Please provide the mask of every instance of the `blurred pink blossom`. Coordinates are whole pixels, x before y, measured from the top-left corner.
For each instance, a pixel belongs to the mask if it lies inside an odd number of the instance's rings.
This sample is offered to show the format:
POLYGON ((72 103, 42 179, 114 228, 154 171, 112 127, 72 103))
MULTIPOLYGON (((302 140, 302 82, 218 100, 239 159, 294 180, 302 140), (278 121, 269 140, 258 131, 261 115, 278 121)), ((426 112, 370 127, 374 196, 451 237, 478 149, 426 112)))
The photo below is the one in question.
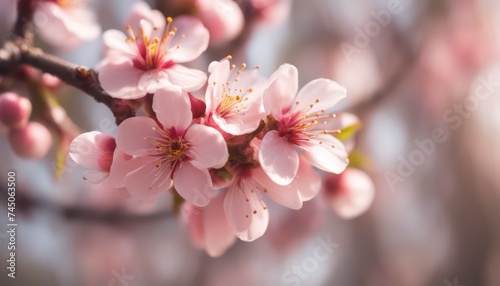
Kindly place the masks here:
POLYGON ((52 144, 52 135, 46 127, 40 123, 36 122, 29 122, 28 124, 20 129, 10 129, 8 136, 10 145, 15 153, 19 156, 24 158, 35 159, 41 158, 45 156, 48 152, 52 144))
POLYGON ((32 109, 32 105, 30 100, 15 93, 11 92, 6 92, 0 95, 0 120, 6 127, 20 129, 26 126, 30 117, 32 109))
POLYGON ((36 26, 38 35, 48 43, 55 47, 62 49, 72 49, 76 48, 83 43, 89 41, 96 39, 101 33, 101 28, 93 11, 85 7, 84 1, 72 0, 61 0, 51 1, 44 0, 38 1, 36 10, 34 14, 34 22, 36 26))
POLYGON ((210 44, 216 45, 230 41, 237 37, 242 31, 244 24, 244 17, 240 7, 237 3, 231 0, 197 0, 195 4, 197 9, 197 15, 201 20, 210 33, 210 44))
POLYGON ((327 202, 336 214, 345 219, 352 219, 366 212, 373 202, 375 191, 375 187, 371 178, 362 170, 351 168, 347 168, 343 173, 338 175, 334 174, 327 174, 323 184, 323 196, 327 202))

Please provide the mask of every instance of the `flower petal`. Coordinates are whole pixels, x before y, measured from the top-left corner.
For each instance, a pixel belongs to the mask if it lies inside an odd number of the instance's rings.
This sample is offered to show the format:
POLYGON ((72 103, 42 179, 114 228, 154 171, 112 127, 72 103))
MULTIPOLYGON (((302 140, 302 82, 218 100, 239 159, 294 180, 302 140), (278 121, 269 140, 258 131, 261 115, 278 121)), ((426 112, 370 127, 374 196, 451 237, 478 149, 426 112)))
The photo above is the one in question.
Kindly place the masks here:
POLYGON ((275 183, 271 180, 263 170, 263 169, 258 167, 252 170, 252 174, 256 180, 264 187, 265 187, 264 192, 273 200, 279 204, 292 209, 297 210, 302 207, 302 199, 298 189, 296 189, 293 182, 287 186, 282 186, 275 183))
POLYGON ((112 30, 108 30, 103 33, 103 42, 106 47, 113 50, 118 51, 127 55, 134 56, 135 56, 135 54, 126 41, 127 37, 124 33, 120 31, 115 29, 110 29, 112 30))
POLYGON ((171 84, 169 77, 166 71, 159 69, 149 70, 144 72, 140 78, 138 84, 139 89, 151 94, 155 93, 158 89, 170 86, 171 84))
POLYGON ((105 172, 97 170, 89 170, 83 173, 83 179, 88 181, 93 184, 97 184, 101 183, 104 179, 108 178, 109 174, 108 172, 105 172))
POLYGON ((312 145, 308 150, 309 151, 303 153, 304 158, 308 160, 312 165, 324 171, 338 174, 345 170, 349 162, 348 155, 342 142, 330 135, 318 135, 313 139, 317 140, 317 144, 312 145))
POLYGON ((175 188, 182 197, 194 205, 202 207, 207 206, 214 194, 211 178, 207 170, 205 169, 200 170, 188 162, 183 162, 180 166, 176 168, 173 174, 173 179, 175 188))
POLYGON ((308 114, 316 113, 322 110, 330 108, 340 101, 342 99, 346 97, 346 89, 335 82, 331 80, 320 78, 312 81, 305 85, 299 92, 296 99, 298 104, 294 105, 294 110, 305 110, 307 115, 308 114))
POLYGON ((175 65, 165 70, 168 75, 170 83, 173 85, 182 87, 185 90, 190 92, 195 91, 201 88, 206 83, 207 77, 206 73, 202 71, 195 69, 191 69, 186 67, 179 64, 175 64, 175 65))
POLYGON ((135 158, 125 153, 117 148, 113 155, 113 162, 111 166, 110 173, 110 184, 115 188, 125 188, 125 182, 124 180, 126 175, 131 172, 147 164, 152 160, 148 157, 143 157, 135 158))
POLYGON ((159 132, 162 132, 154 120, 147 117, 133 117, 127 119, 121 123, 118 129, 116 138, 117 148, 128 154, 133 156, 140 155, 150 155, 152 150, 155 151, 156 147, 152 142, 152 140, 159 137, 159 132))
POLYGON ((224 202, 224 208, 227 219, 235 234, 243 241, 252 241, 262 236, 266 231, 269 221, 269 212, 258 191, 252 189, 248 182, 242 182, 239 184, 235 184, 227 191, 224 202))
POLYGON ((144 72, 145 71, 135 68, 131 59, 124 57, 119 57, 115 55, 114 59, 108 61, 102 65, 98 77, 103 89, 113 97, 123 99, 136 99, 145 96, 147 92, 139 88, 139 82, 144 72))
POLYGON ((224 210, 224 195, 219 195, 211 200, 208 206, 204 208, 203 218, 205 234, 205 242, 207 253, 213 257, 217 257, 223 254, 229 247, 233 245, 236 239, 236 236, 228 222, 224 210))
POLYGON ((103 133, 96 131, 92 131, 81 134, 74 139, 71 143, 69 147, 69 154, 72 160, 76 162, 80 166, 91 169, 99 169, 98 160, 102 152, 95 143, 95 137, 103 133))
POLYGON ((319 175, 309 164, 306 160, 301 157, 298 171, 296 176, 294 180, 291 184, 294 188, 298 190, 300 194, 303 201, 308 201, 312 199, 320 192, 321 188, 322 181, 319 175))
POLYGON ((266 134, 261 142, 259 156, 259 162, 264 170, 273 181, 280 185, 286 185, 290 184, 296 175, 299 165, 299 156, 293 144, 287 142, 285 138, 280 136, 278 131, 273 130, 267 133, 266 134))
POLYGON ((173 47, 179 46, 179 48, 173 52, 171 58, 177 63, 182 63, 191 61, 197 58, 207 49, 209 41, 209 32, 198 18, 191 16, 178 16, 173 20, 172 26, 177 28, 176 34, 171 43, 173 47), (186 37, 182 37, 183 34, 186 37))
POLYGON ((181 132, 185 131, 191 123, 192 119, 193 119, 188 95, 183 94, 180 90, 174 87, 164 88, 157 91, 153 98, 153 103, 152 107, 155 112, 158 119, 166 129, 174 128, 178 131, 181 132))
MULTIPOLYGON (((169 190, 172 184, 170 179, 171 171, 170 167, 165 165, 157 168, 157 160, 151 157, 149 163, 145 164, 137 169, 132 171, 126 175, 124 181, 125 185, 131 196, 144 200, 150 200, 155 198, 160 194, 169 190)), ((130 160, 137 160, 133 158, 130 160)))
POLYGON ((222 92, 222 86, 226 84, 228 80, 230 72, 230 61, 226 58, 218 62, 212 62, 209 69, 211 73, 208 79, 207 85, 207 89, 205 95, 205 100, 207 104, 207 112, 214 111, 217 106, 222 98, 221 94, 222 92))
POLYGON ((193 124, 185 134, 185 138, 190 144, 187 154, 192 159, 191 163, 201 169, 205 168, 220 168, 225 165, 228 159, 228 151, 226 143, 222 135, 215 129, 210 127, 197 124, 193 124))
MULTIPOLYGON (((152 10, 150 6, 144 1, 140 1, 135 3, 132 7, 132 10, 124 23, 128 23, 134 31, 138 32, 141 27, 139 24, 142 19, 148 21, 151 27, 157 27, 161 31, 163 30, 166 24, 165 18, 161 12, 157 10, 152 10)), ((144 31, 147 36, 152 31, 149 29, 144 31)))
POLYGON ((270 114, 279 119, 282 115, 290 110, 293 100, 297 93, 298 87, 298 72, 295 66, 287 64, 284 64, 276 71, 271 75, 269 87, 264 92, 263 98, 264 100, 264 106, 266 114, 270 114))

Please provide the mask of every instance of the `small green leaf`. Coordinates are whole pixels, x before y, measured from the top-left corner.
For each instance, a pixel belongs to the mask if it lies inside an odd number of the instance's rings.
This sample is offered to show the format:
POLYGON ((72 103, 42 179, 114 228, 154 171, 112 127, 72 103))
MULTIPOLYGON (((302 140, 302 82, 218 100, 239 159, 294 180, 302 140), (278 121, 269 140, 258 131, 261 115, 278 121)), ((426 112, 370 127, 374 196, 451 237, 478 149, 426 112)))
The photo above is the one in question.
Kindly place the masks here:
POLYGON ((354 136, 356 132, 360 129, 361 129, 362 125, 361 123, 357 123, 357 124, 352 125, 340 130, 340 133, 333 134, 333 136, 334 136, 341 141, 345 141, 349 139, 353 136, 354 136))

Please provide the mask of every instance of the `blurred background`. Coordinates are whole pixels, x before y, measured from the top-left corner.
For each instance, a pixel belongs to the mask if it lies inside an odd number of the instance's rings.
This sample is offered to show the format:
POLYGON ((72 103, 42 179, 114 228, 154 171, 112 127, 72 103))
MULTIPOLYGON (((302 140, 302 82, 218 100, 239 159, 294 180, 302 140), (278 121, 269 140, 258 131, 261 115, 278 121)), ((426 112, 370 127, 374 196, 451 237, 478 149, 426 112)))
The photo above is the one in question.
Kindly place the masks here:
MULTIPOLYGON (((146 204, 124 199, 105 187, 97 188, 81 180, 83 169, 67 160, 62 179, 55 180, 56 165, 54 149, 42 160, 25 160, 15 156, 4 134, 0 139, 0 167, 2 186, 6 186, 7 172, 15 169, 17 181, 17 279, 6 276, 7 242, 7 196, 2 194, 0 208, 0 254, 3 263, 0 285, 214 285, 361 285, 366 286, 399 285, 500 286, 500 65, 500 2, 492 0, 354 0, 350 1, 330 0, 236 0, 246 23, 233 37, 211 44, 207 52, 191 66, 205 70, 210 62, 231 54, 234 62, 260 66, 262 75, 268 76, 284 62, 298 66, 301 86, 318 76, 332 79, 347 87, 348 96, 337 109, 355 113, 364 124, 355 137, 356 167, 363 169, 375 184, 374 204, 363 214, 350 220, 343 219, 319 196, 306 204, 302 210, 291 212, 272 205, 270 225, 265 236, 251 243, 239 241, 220 258, 212 258, 192 245, 183 217, 172 215, 171 198, 167 193, 154 203, 146 204)), ((85 131, 116 132, 113 115, 106 107, 72 88, 63 86, 57 93, 70 118, 85 131)), ((36 43, 46 50, 78 65, 95 66, 102 57, 102 41, 100 37, 74 50, 60 50, 37 39, 36 43)), ((96 12, 103 30, 122 27, 133 0, 87 1, 96 12)), ((171 16, 186 12, 186 0, 156 0, 147 3, 171 16)))

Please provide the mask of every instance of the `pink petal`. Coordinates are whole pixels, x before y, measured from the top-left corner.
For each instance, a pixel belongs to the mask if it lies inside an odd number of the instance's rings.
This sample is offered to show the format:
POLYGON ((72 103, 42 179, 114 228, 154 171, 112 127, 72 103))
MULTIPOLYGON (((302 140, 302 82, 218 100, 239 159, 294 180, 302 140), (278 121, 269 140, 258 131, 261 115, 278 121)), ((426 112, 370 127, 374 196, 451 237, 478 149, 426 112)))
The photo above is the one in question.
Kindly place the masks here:
POLYGON ((97 131, 93 131, 84 133, 75 138, 71 143, 69 147, 69 154, 72 160, 76 162, 80 166, 91 169, 99 169, 98 159, 102 156, 103 151, 98 148, 95 142, 95 137, 102 133, 97 131))
POLYGON ((140 78, 138 83, 139 89, 151 94, 155 93, 159 88, 167 87, 171 85, 168 74, 165 70, 156 69, 154 70, 149 70, 144 72, 140 78))
POLYGON ((157 154, 156 147, 151 141, 159 137, 159 132, 163 132, 152 118, 144 117, 134 117, 127 119, 121 123, 118 129, 116 139, 117 147, 126 153, 133 156, 138 155, 152 155, 157 154))
POLYGON ((220 168, 225 165, 228 159, 228 151, 226 143, 222 135, 215 129, 210 127, 197 124, 193 124, 185 134, 185 138, 190 144, 187 154, 192 159, 191 163, 201 169, 214 168, 220 168))
POLYGON ((192 242, 196 247, 204 249, 206 248, 205 243, 205 230, 203 218, 204 218, 204 212, 205 208, 197 207, 188 202, 184 202, 182 206, 181 213, 181 217, 184 218, 189 228, 190 237, 192 242))
MULTIPOLYGON (((141 20, 145 20, 149 22, 151 27, 156 27, 160 30, 163 30, 166 24, 165 18, 161 12, 157 10, 152 10, 146 2, 141 1, 136 3, 132 6, 132 10, 126 20, 126 24, 127 22, 136 33, 141 28, 139 24, 141 20)), ((147 36, 151 31, 151 29, 143 31, 147 36)))
POLYGON ((188 128, 192 120, 192 113, 188 95, 182 94, 180 90, 171 86, 170 88, 164 88, 157 91, 153 98, 153 109, 155 112, 158 119, 166 129, 175 128, 177 131, 182 132, 188 128))
POLYGON ((93 184, 97 184, 101 183, 104 179, 108 178, 109 174, 108 172, 105 172, 97 170, 89 170, 83 173, 83 179, 88 181, 93 184))
POLYGON ((207 104, 207 111, 214 111, 221 99, 222 87, 228 80, 230 72, 230 61, 226 58, 218 62, 212 62, 209 69, 211 73, 208 79, 207 85, 207 89, 205 95, 205 100, 207 104))
POLYGON ((342 142, 330 135, 318 135, 313 139, 317 140, 317 143, 313 145, 308 151, 303 153, 304 158, 308 160, 312 165, 324 171, 338 174, 344 171, 347 166, 349 162, 348 155, 342 142), (320 145, 319 142, 323 142, 320 145))
POLYGON ((144 200, 150 200, 156 198, 160 193, 168 191, 171 187, 171 178, 170 180, 171 171, 170 167, 164 165, 158 168, 157 167, 157 160, 153 158, 149 162, 127 174, 124 179, 125 185, 131 196, 144 200))
POLYGON ((295 188, 293 181, 289 186, 281 186, 273 182, 261 168, 257 167, 258 168, 253 169, 252 174, 256 180, 265 188, 264 192, 273 200, 279 204, 292 209, 297 210, 302 207, 302 200, 299 189, 295 188))
POLYGON ((326 79, 321 78, 312 81, 305 85, 299 92, 297 96, 296 100, 299 104, 294 105, 294 110, 306 110, 306 113, 309 114, 315 113, 325 109, 325 110, 332 107, 342 99, 346 97, 346 92, 345 88, 341 86, 337 83, 333 81, 326 79), (311 108, 310 106, 314 106, 311 108))
POLYGON ((310 166, 308 162, 301 157, 299 167, 296 178, 294 180, 291 185, 298 190, 300 194, 303 201, 308 201, 314 198, 320 191, 322 182, 321 178, 317 172, 310 166))
POLYGON ((259 194, 259 192, 253 189, 245 182, 241 182, 241 184, 234 185, 227 191, 224 202, 224 208, 227 219, 235 234, 243 241, 252 241, 262 236, 266 231, 269 221, 269 212, 267 208, 259 194))
POLYGON ((111 166, 110 173, 110 184, 115 188, 125 188, 125 182, 124 180, 126 175, 131 172, 151 162, 151 157, 142 157, 134 158, 131 156, 118 149, 116 149, 113 156, 113 162, 111 166))
POLYGON ((374 199, 375 187, 370 177, 364 172, 360 170, 350 168, 341 174, 340 182, 337 190, 329 190, 325 198, 334 211, 343 218, 348 219, 354 218, 364 213, 371 205, 374 199))
POLYGON ((191 16, 179 16, 174 19, 171 27, 177 27, 176 35, 171 42, 171 46, 176 47, 178 44, 180 48, 173 52, 171 58, 177 63, 182 63, 191 61, 197 58, 207 49, 209 41, 209 33, 200 20, 191 16), (181 37, 185 34, 185 38, 181 37))
POLYGON ((201 88, 206 82, 207 78, 206 74, 202 71, 188 68, 179 64, 175 64, 175 65, 165 70, 168 75, 170 83, 173 85, 180 86, 185 90, 190 92, 195 91, 201 88))
POLYGON ((312 130, 340 130, 356 125, 361 124, 360 119, 355 115, 350 113, 342 112, 337 114, 336 112, 335 117, 323 119, 319 122, 322 124, 317 124, 313 126, 312 130))
POLYGON ((264 170, 273 181, 280 185, 289 185, 295 177, 299 166, 299 156, 293 144, 287 142, 285 138, 280 136, 278 131, 273 130, 267 133, 266 134, 261 142, 259 156, 259 162, 264 170))
POLYGON ((271 76, 269 81, 271 84, 264 92, 264 107, 267 114, 271 114, 276 118, 280 118, 282 114, 286 113, 291 107, 293 101, 298 89, 298 72, 295 66, 287 64, 284 64, 275 72, 271 76))
POLYGON ((135 54, 127 43, 126 41, 127 37, 124 33, 118 30, 112 29, 108 30, 103 33, 103 42, 105 46, 109 49, 112 49, 123 53, 131 56, 135 56, 135 54))
POLYGON ((189 202, 196 206, 205 207, 213 196, 212 182, 209 174, 206 169, 200 170, 188 162, 184 162, 176 168, 173 177, 174 184, 175 188, 180 195, 189 202))
POLYGON ((204 208, 203 218, 205 234, 205 243, 208 254, 213 257, 217 257, 223 254, 228 248, 234 244, 236 237, 232 229, 227 220, 224 210, 224 195, 219 195, 211 200, 207 207, 204 208))
POLYGON ((103 64, 99 73, 99 80, 104 90, 112 96, 112 97, 124 99, 136 99, 145 96, 147 92, 139 88, 139 82, 145 71, 135 68, 131 59, 124 57, 117 57, 103 64))

